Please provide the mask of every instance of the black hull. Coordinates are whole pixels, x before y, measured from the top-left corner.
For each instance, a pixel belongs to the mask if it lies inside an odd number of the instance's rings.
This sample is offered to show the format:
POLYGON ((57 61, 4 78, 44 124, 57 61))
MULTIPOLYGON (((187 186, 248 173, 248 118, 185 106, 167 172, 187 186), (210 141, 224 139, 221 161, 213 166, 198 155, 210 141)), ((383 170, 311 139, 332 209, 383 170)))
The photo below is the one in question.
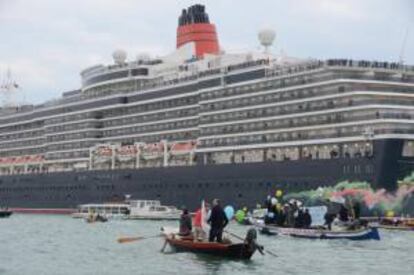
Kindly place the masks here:
POLYGON ((133 169, 51 173, 47 174, 1 176, 0 181, 0 204, 10 207, 29 208, 73 208, 82 203, 117 201, 123 200, 125 195, 130 194, 133 199, 158 199, 164 204, 180 206, 184 205, 192 210, 199 206, 201 199, 211 200, 215 198, 220 198, 224 204, 230 204, 236 207, 246 206, 251 207, 262 202, 268 194, 273 194, 276 189, 281 189, 287 192, 314 189, 320 186, 331 186, 341 181, 348 180, 368 181, 376 188, 384 187, 388 190, 394 190, 398 179, 402 178, 414 170, 414 160, 401 157, 402 140, 375 141, 374 157, 346 158, 319 160, 312 160, 306 159, 291 161, 229 164, 213 165, 197 165, 189 167, 178 167, 133 169))
POLYGON ((9 211, 0 211, 0 218, 6 218, 11 216, 13 212, 9 211))

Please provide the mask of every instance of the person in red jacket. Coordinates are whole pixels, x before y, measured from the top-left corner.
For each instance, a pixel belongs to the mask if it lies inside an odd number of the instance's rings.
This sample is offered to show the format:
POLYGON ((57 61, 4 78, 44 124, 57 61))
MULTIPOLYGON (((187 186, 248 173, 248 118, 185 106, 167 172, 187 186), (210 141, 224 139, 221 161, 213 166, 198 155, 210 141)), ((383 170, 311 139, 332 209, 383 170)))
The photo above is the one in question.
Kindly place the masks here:
POLYGON ((205 205, 204 209, 204 213, 201 211, 203 211, 203 207, 199 208, 195 213, 194 217, 193 218, 194 238, 194 241, 202 241, 206 239, 206 232, 204 231, 203 224, 206 219, 208 205, 205 205))
POLYGON ((194 217, 193 218, 194 237, 194 241, 202 241, 204 238, 204 232, 202 226, 202 210, 200 207, 195 213, 194 217))

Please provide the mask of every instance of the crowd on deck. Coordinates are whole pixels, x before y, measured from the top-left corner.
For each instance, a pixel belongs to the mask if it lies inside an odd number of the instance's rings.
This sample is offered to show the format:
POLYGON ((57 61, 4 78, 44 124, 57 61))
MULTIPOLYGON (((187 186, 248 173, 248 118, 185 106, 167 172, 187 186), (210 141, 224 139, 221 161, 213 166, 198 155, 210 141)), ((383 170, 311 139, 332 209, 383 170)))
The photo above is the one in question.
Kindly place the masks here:
MULTIPOLYGON (((275 197, 269 195, 264 203, 264 209, 259 204, 252 214, 246 207, 245 207, 237 211, 235 217, 236 221, 241 224, 249 224, 252 218, 262 218, 265 224, 269 224, 283 227, 308 229, 312 227, 312 217, 309 208, 303 207, 302 202, 298 200, 294 199, 284 202, 282 196, 282 191, 278 190, 275 197)), ((339 230, 342 228, 354 229, 362 225, 360 219, 360 203, 344 200, 340 202, 330 202, 331 206, 333 205, 336 207, 330 207, 323 217, 324 221, 323 227, 330 230, 339 230)))
POLYGON ((292 200, 282 206, 282 204, 278 202, 278 199, 268 196, 265 203, 267 211, 267 215, 266 215, 264 220, 266 224, 275 224, 279 226, 293 227, 298 228, 310 228, 312 222, 312 218, 310 214, 308 209, 303 209, 301 206, 301 202, 296 200, 292 200))

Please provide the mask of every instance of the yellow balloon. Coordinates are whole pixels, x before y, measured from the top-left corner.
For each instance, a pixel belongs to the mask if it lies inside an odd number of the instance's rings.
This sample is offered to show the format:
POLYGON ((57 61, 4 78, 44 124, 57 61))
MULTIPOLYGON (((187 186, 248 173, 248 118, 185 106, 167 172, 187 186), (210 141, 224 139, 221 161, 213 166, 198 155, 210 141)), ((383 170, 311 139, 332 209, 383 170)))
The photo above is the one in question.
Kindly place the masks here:
POLYGON ((282 190, 277 190, 275 195, 277 196, 275 197, 281 197, 283 194, 282 190))
POLYGON ((386 217, 394 217, 394 213, 395 215, 394 211, 390 210, 389 209, 386 213, 386 217))

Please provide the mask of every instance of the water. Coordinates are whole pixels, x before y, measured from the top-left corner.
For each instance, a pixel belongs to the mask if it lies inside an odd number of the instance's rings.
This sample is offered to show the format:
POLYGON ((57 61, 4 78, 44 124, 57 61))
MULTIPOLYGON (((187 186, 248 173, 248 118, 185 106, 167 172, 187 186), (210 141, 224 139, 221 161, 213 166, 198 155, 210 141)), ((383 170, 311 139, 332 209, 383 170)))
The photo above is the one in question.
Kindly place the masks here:
MULTIPOLYGON (((121 236, 150 236, 158 233, 161 226, 175 226, 177 222, 131 221, 110 221, 106 223, 88 224, 81 220, 63 216, 21 215, 16 214, 7 219, 0 219, 0 275, 18 275, 103 274, 244 274, 340 274, 414 274, 414 232, 397 232, 381 231, 382 241, 361 241, 363 242, 294 239, 287 237, 275 237, 259 236, 259 242, 277 254, 277 258, 270 255, 262 256, 256 253, 250 261, 234 261, 219 259, 209 256, 201 256, 188 253, 159 253, 164 241, 158 237, 124 244, 117 243, 116 239, 121 236)), ((231 224, 229 230, 244 236, 247 227, 231 224)))

